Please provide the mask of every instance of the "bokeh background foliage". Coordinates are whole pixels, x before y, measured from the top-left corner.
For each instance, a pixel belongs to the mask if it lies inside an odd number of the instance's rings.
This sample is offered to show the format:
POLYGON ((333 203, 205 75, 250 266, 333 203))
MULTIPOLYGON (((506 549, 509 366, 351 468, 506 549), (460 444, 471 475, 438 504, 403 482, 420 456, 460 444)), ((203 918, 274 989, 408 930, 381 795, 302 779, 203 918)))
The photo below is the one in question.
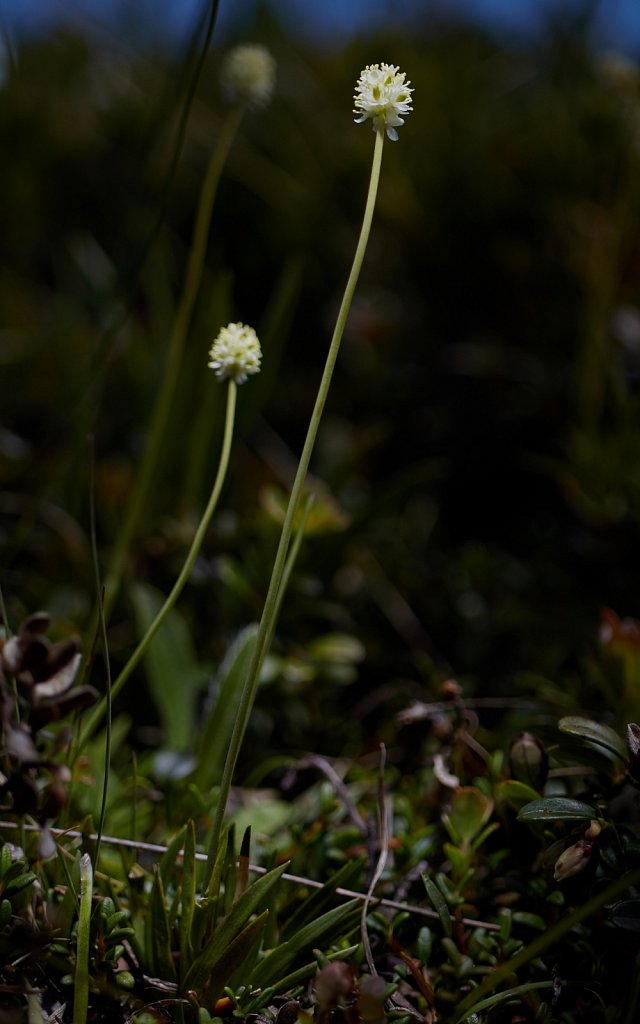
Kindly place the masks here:
MULTIPOLYGON (((359 225, 373 135, 352 123, 351 100, 356 75, 367 62, 390 59, 406 71, 415 89, 415 109, 396 144, 387 145, 373 234, 313 465, 318 494, 252 724, 245 769, 286 750, 363 751, 384 738, 388 714, 456 673, 470 695, 524 695, 559 682, 587 707, 602 699, 591 663, 603 605, 623 615, 638 615, 636 556, 640 521, 640 453, 637 383, 640 366, 640 80, 635 66, 593 48, 588 15, 554 19, 534 41, 509 47, 475 26, 428 22, 411 34, 384 33, 317 51, 264 11, 242 33, 267 45, 278 60, 278 90, 268 109, 245 117, 217 196, 206 268, 159 472, 129 563, 128 580, 110 622, 109 645, 114 667, 125 661, 157 596, 173 582, 210 487, 221 436, 222 394, 204 364, 219 325, 236 318, 257 326, 264 345, 264 372, 242 389, 232 469, 216 519, 181 605, 168 648, 191 693, 179 725, 158 696, 153 663, 140 670, 116 709, 130 714, 136 743, 182 747, 217 667, 240 630, 258 616, 277 538, 284 491, 290 484, 359 225)), ((48 608, 61 635, 89 628, 95 593, 88 536, 89 434, 94 438, 98 542, 105 572, 144 446, 186 258, 197 189, 226 112, 217 80, 223 46, 216 39, 199 84, 175 176, 166 187, 192 54, 164 48, 143 52, 63 32, 24 42, 10 55, 0 97, 3 185, 0 191, 0 532, 2 589, 13 626, 36 607, 48 608)))

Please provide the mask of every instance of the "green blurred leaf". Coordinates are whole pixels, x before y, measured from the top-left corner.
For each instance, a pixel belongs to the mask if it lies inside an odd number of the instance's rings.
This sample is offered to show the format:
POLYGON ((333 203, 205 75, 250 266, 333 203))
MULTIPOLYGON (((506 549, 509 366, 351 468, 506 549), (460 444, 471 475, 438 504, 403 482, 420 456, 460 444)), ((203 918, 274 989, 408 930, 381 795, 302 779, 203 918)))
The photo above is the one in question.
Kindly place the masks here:
POLYGON ((434 909, 438 913, 446 938, 452 938, 453 932, 453 925, 451 915, 449 909, 442 893, 434 881, 423 872, 422 879, 430 901, 434 909))
POLYGON ((504 800, 509 806, 515 810, 519 810, 525 805, 540 798, 539 794, 530 786, 525 783, 512 779, 507 779, 501 781, 498 787, 498 796, 500 800, 504 800))
POLYGON ((468 846, 485 825, 492 812, 494 804, 492 800, 475 787, 467 786, 454 791, 448 813, 442 816, 446 827, 451 826, 451 838, 456 843, 460 843, 464 846, 468 846))
MULTIPOLYGON (((182 615, 174 608, 169 614, 152 641, 144 658, 149 688, 153 696, 164 729, 167 747, 178 750, 189 749, 193 746, 193 738, 196 725, 197 698, 205 687, 210 675, 210 669, 197 661, 188 627, 182 615)), ((147 584, 136 584, 130 589, 139 635, 143 636, 164 604, 165 596, 147 584)))
POLYGON ((257 625, 253 624, 244 629, 237 637, 229 649, 216 675, 213 685, 213 690, 217 697, 200 733, 196 748, 197 766, 192 780, 204 791, 219 783, 221 778, 228 745, 238 709, 243 683, 248 669, 258 630, 257 625))

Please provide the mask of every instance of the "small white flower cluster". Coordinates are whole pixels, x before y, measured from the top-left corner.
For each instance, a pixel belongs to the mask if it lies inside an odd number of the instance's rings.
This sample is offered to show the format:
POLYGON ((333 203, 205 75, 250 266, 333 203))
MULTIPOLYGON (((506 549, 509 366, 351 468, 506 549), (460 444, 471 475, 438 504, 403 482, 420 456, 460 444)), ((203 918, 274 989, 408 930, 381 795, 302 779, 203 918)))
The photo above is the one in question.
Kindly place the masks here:
POLYGON ((394 141, 398 138, 396 128, 404 123, 403 115, 412 111, 411 93, 414 91, 406 80, 406 73, 400 73, 397 66, 383 63, 367 66, 362 72, 356 86, 354 113, 360 114, 354 121, 359 124, 370 118, 373 122, 373 131, 386 130, 387 136, 394 141))
POLYGON ((261 361, 261 347, 255 331, 250 327, 241 323, 230 323, 221 329, 210 350, 208 366, 214 370, 219 381, 229 379, 240 385, 251 375, 259 372, 261 361))
POLYGON ((224 94, 230 102, 244 103, 255 108, 263 106, 270 100, 275 86, 276 62, 266 48, 257 44, 238 45, 228 53, 223 63, 221 71, 221 81, 224 94))

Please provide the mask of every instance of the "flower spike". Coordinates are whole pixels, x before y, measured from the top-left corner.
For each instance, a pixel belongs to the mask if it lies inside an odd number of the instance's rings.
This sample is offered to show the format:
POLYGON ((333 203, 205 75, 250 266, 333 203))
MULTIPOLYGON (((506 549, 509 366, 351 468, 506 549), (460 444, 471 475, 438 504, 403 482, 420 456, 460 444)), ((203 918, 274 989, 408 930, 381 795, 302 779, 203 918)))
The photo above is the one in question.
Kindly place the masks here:
POLYGON ((237 384, 241 384, 252 374, 259 372, 261 360, 261 347, 256 333, 252 328, 241 323, 231 323, 221 329, 210 350, 208 366, 214 370, 219 381, 230 379, 237 384))
POLYGON ((397 66, 382 63, 367 66, 362 72, 356 86, 354 113, 359 114, 354 123, 361 123, 371 117, 374 131, 385 130, 389 138, 394 141, 398 138, 396 127, 405 123, 402 115, 412 111, 411 93, 414 91, 406 80, 406 73, 400 73, 397 66))

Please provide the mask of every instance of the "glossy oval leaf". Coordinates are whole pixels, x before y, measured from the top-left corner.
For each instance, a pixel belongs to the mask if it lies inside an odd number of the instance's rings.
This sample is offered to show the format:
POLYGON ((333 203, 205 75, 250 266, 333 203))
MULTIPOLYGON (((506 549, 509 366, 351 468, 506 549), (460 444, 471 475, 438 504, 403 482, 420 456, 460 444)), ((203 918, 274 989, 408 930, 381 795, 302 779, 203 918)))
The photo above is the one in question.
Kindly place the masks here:
POLYGON ((608 726, 580 716, 565 716, 558 723, 559 730, 565 734, 576 737, 597 745, 624 763, 628 761, 628 753, 625 743, 615 730, 608 726))
POLYGON ((597 811, 592 806, 577 800, 561 797, 549 797, 532 801, 525 805, 518 814, 518 820, 527 822, 538 821, 552 821, 556 820, 569 821, 590 820, 598 817, 597 811))

